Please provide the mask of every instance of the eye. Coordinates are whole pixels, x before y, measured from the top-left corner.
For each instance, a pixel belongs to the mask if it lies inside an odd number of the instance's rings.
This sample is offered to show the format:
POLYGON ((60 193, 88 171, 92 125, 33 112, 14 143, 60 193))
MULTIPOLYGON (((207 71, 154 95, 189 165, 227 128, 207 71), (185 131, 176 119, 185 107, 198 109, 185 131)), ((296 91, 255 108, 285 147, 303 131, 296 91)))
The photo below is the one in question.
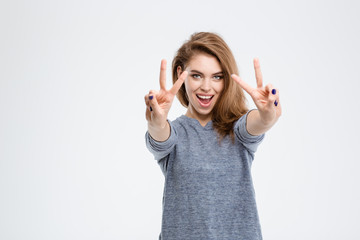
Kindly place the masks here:
POLYGON ((192 74, 191 76, 195 79, 201 79, 201 76, 198 74, 192 74))
POLYGON ((218 75, 214 76, 214 79, 217 80, 222 80, 223 78, 223 76, 221 75, 218 75))

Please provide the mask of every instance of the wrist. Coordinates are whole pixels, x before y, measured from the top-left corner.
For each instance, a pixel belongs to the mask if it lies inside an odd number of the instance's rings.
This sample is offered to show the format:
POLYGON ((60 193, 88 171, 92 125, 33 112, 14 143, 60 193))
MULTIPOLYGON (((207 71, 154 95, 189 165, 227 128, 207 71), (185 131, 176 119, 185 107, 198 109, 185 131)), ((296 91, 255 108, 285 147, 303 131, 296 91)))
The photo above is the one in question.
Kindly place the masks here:
POLYGON ((165 129, 166 127, 167 129, 167 127, 169 123, 168 124, 167 118, 165 121, 157 122, 158 123, 148 122, 148 128, 156 131, 161 131, 165 129))
POLYGON ((263 126, 266 127, 272 126, 276 121, 276 113, 273 114, 268 112, 264 113, 260 111, 258 111, 259 115, 259 119, 263 126))
POLYGON ((149 122, 148 127, 148 131, 151 137, 155 140, 161 142, 165 141, 169 138, 170 134, 170 125, 168 121, 167 121, 163 124, 159 124, 151 125, 149 122))

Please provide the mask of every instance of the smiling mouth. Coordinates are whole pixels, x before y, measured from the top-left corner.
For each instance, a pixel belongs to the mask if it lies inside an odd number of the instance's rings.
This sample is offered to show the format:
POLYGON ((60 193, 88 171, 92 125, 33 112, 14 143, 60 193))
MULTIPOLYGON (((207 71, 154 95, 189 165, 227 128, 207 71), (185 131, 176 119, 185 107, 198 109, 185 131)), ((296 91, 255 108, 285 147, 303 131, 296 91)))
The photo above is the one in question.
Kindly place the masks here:
POLYGON ((211 100, 213 99, 214 95, 200 95, 196 94, 197 97, 201 105, 201 106, 206 107, 210 106, 211 100))

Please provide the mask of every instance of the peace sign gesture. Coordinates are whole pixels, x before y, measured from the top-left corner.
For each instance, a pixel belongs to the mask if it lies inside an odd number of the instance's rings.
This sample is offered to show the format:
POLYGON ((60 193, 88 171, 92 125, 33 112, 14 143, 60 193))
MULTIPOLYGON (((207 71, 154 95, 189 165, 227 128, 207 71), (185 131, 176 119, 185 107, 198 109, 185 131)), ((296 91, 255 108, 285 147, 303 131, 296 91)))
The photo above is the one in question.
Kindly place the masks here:
POLYGON ((261 120, 264 124, 271 124, 275 123, 278 118, 280 117, 281 113, 281 105, 279 101, 279 93, 278 89, 273 88, 273 87, 270 83, 263 88, 263 79, 260 67, 259 59, 255 58, 254 61, 254 65, 257 87, 255 88, 252 87, 238 76, 233 73, 232 77, 252 98, 259 112, 261 120))
POLYGON ((161 62, 160 75, 160 91, 150 90, 149 94, 145 95, 145 102, 147 107, 146 110, 146 118, 149 124, 149 129, 151 125, 151 127, 156 128, 164 128, 165 124, 167 124, 167 119, 168 113, 170 109, 174 98, 180 88, 184 82, 188 74, 185 70, 174 84, 170 90, 166 90, 166 60, 163 59, 161 62))

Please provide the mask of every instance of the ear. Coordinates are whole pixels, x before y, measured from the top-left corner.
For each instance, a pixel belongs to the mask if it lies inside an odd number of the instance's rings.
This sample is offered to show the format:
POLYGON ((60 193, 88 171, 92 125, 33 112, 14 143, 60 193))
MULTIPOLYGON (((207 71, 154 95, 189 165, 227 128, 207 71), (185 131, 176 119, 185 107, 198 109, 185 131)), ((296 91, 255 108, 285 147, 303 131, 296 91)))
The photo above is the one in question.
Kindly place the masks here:
POLYGON ((181 66, 178 66, 177 69, 177 76, 179 79, 180 74, 181 76, 182 70, 181 66))

